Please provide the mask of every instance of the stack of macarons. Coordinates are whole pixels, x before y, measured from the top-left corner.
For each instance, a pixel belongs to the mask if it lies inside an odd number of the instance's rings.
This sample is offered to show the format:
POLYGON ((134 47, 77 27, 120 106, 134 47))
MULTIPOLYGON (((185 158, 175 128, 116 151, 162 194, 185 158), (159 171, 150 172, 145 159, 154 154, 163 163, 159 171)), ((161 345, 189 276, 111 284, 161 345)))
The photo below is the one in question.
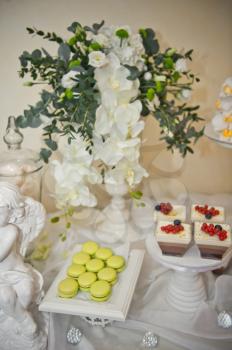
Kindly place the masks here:
POLYGON ((73 298, 78 293, 78 289, 84 292, 89 292, 92 300, 97 301, 104 301, 108 300, 111 294, 112 287, 118 280, 117 274, 124 270, 126 265, 125 260, 122 256, 114 255, 112 249, 107 247, 100 247, 95 241, 87 241, 82 246, 82 250, 72 256, 72 263, 67 270, 67 277, 58 284, 58 296, 64 298, 73 298))

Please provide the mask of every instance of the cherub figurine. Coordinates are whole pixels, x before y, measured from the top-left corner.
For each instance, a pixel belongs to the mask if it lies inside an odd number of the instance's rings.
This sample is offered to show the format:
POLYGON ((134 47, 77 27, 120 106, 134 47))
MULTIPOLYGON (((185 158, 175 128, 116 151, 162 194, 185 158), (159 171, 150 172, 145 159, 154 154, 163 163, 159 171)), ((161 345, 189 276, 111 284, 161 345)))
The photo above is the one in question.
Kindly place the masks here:
POLYGON ((38 338, 37 326, 29 310, 29 306, 39 298, 42 290, 43 283, 43 279, 39 272, 33 269, 31 265, 25 263, 23 258, 30 243, 39 233, 43 227, 45 220, 45 211, 42 205, 30 198, 26 198, 21 195, 17 187, 9 183, 4 182, 0 182, 0 317, 0 328, 2 327, 2 323, 12 318, 16 321, 13 328, 18 333, 31 340, 38 338))

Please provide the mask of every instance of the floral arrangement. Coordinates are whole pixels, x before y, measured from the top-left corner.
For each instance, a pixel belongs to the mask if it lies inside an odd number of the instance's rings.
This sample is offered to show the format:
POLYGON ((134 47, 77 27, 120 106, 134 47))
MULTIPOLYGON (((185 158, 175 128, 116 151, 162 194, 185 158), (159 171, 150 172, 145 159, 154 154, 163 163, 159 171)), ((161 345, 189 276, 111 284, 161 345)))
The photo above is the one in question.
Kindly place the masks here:
POLYGON ((196 141, 203 135, 203 130, 196 130, 194 124, 202 119, 197 114, 198 106, 188 106, 186 102, 190 97, 193 83, 200 80, 187 68, 187 60, 191 60, 192 50, 185 53, 178 53, 174 48, 168 48, 162 53, 154 31, 150 28, 141 29, 136 34, 127 26, 118 27, 106 26, 103 22, 84 27, 76 21, 67 30, 73 34, 66 40, 56 34, 27 27, 29 34, 36 35, 58 44, 58 55, 54 57, 44 49, 37 49, 30 53, 24 51, 20 58, 21 65, 20 78, 30 74, 31 80, 24 85, 46 84, 50 88, 42 90, 40 100, 35 106, 31 106, 17 118, 17 125, 22 128, 29 127, 35 128, 42 124, 45 147, 41 149, 40 155, 47 163, 53 151, 57 150, 61 136, 65 137, 66 143, 62 161, 53 161, 58 207, 91 206, 96 205, 96 198, 90 192, 88 185, 105 182, 111 184, 125 181, 131 189, 141 182, 142 178, 149 175, 139 162, 141 140, 140 135, 144 127, 144 118, 151 113, 159 123, 161 130, 161 139, 166 141, 168 150, 177 148, 183 156, 192 151, 191 143, 196 141), (97 160, 100 172, 94 165, 97 160))

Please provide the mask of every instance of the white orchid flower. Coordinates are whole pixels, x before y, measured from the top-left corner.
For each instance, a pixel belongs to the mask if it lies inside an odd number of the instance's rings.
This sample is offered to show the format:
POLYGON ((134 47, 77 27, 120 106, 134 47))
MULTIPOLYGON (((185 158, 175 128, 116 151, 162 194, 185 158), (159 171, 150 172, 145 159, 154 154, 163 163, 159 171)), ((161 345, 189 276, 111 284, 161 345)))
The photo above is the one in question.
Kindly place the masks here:
POLYGON ((148 174, 144 168, 138 162, 129 162, 128 160, 124 159, 119 162, 115 168, 108 170, 105 174, 105 183, 109 184, 113 184, 123 183, 126 181, 130 187, 132 187, 137 184, 140 183, 143 177, 148 177, 148 174))
POLYGON ((53 172, 55 180, 60 186, 68 186, 68 183, 77 184, 81 182, 83 178, 84 168, 82 170, 78 163, 77 164, 65 162, 59 162, 58 160, 54 160, 52 163, 53 167, 53 172))
MULTIPOLYGON (((105 67, 100 68, 95 70, 95 78, 97 82, 97 84, 101 92, 103 92, 107 89, 109 89, 115 92, 116 93, 118 93, 125 90, 130 90, 134 88, 134 81, 127 79, 130 74, 130 73, 128 69, 120 65, 120 61, 119 60, 115 54, 111 53, 107 57, 109 64, 105 67)), ((138 84, 138 82, 135 83, 138 84)))
POLYGON ((123 136, 124 139, 128 138, 132 138, 138 136, 141 131, 143 130, 144 126, 144 122, 139 120, 141 116, 142 106, 141 102, 137 100, 135 102, 118 106, 115 110, 114 115, 114 121, 115 125, 118 130, 123 136))
POLYGON ((139 90, 139 80, 137 79, 133 81, 128 79, 130 73, 128 69, 120 65, 120 61, 114 53, 110 53, 107 57, 109 63, 105 66, 95 70, 95 78, 97 82, 97 86, 102 94, 108 90, 112 92, 117 95, 117 99, 119 103, 128 103, 133 98, 137 97, 139 90))
POLYGON ((55 189, 55 194, 57 202, 57 207, 61 209, 66 208, 64 207, 71 206, 76 207, 81 205, 91 207, 95 206, 97 202, 96 197, 92 194, 90 192, 88 188, 88 187, 83 184, 81 184, 74 186, 70 183, 68 187, 57 185, 55 189))
POLYGON ((119 136, 113 129, 111 135, 103 141, 102 137, 98 136, 99 135, 94 135, 94 142, 95 160, 102 160, 106 164, 110 166, 115 166, 124 157, 132 161, 133 161, 139 158, 139 148, 141 141, 139 138, 136 138, 128 140, 121 140, 119 136))
POLYGON ((72 163, 84 164, 86 167, 91 165, 91 164, 93 160, 93 156, 86 149, 88 145, 89 147, 89 143, 84 140, 83 137, 77 134, 75 140, 72 140, 71 144, 66 144, 64 149, 63 158, 64 156, 64 161, 72 163))

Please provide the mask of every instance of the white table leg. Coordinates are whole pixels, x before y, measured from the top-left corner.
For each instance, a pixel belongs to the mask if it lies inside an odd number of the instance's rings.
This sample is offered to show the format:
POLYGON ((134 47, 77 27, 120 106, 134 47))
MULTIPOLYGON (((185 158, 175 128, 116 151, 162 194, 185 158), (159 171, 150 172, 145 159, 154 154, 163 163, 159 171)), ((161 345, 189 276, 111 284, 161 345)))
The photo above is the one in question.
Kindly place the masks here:
POLYGON ((171 306, 178 310, 182 312, 194 312, 198 308, 199 304, 207 298, 204 283, 202 277, 200 273, 188 272, 173 271, 168 287, 167 300, 171 306))

